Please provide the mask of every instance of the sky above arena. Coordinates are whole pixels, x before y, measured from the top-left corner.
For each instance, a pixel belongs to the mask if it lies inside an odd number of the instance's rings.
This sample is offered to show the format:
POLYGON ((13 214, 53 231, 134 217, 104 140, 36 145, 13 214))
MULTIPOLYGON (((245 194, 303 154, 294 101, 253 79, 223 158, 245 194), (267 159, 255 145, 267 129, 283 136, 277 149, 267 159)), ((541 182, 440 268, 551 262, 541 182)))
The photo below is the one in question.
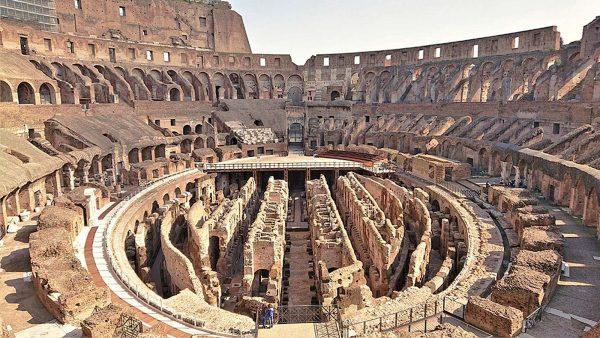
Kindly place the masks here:
POLYGON ((243 16, 253 53, 291 54, 295 63, 301 65, 311 56, 317 54, 379 50, 419 46, 445 42, 457 41, 549 26, 557 26, 566 44, 581 39, 582 27, 600 14, 600 0, 505 0, 501 1, 479 0, 414 0, 410 1, 398 0, 228 0, 236 11, 243 16))

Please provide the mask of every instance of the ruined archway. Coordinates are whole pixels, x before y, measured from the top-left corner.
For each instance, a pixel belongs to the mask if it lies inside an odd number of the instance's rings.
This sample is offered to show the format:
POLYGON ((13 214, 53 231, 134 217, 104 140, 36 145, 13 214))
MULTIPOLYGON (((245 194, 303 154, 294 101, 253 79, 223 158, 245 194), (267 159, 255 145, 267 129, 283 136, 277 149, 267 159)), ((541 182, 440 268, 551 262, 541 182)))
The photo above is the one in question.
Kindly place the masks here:
POLYGON ((169 93, 169 100, 172 101, 181 101, 181 95, 179 89, 175 88, 172 88, 169 93))
POLYGON ((0 102, 13 102, 13 99, 12 90, 10 86, 7 82, 1 81, 0 82, 0 102))
POLYGON ((340 93, 337 91, 332 91, 331 94, 331 101, 335 101, 339 99, 340 97, 340 93))
POLYGON ((41 85, 40 90, 40 103, 43 104, 56 104, 56 94, 54 89, 50 84, 46 83, 45 83, 41 85))
POLYGON ((191 126, 189 125, 185 125, 183 128, 183 134, 186 135, 190 135, 192 132, 191 126))
POLYGON ((18 103, 21 104, 35 104, 35 93, 33 88, 29 83, 23 82, 18 86, 17 90, 18 98, 18 103))

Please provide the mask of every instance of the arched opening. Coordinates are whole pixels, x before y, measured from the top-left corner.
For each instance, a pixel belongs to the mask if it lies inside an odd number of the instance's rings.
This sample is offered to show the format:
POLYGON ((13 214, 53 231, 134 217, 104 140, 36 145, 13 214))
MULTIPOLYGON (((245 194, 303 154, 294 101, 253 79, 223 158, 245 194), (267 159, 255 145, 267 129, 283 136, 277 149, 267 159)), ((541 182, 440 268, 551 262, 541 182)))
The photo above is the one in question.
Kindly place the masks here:
POLYGON ((152 153, 153 155, 152 147, 147 147, 142 149, 142 160, 145 161, 151 161, 152 159, 152 153))
POLYGON ((292 102, 293 105, 299 105, 302 103, 303 95, 302 89, 300 87, 294 86, 295 87, 290 87, 288 91, 288 100, 292 102))
POLYGON ((180 149, 181 153, 185 153, 187 154, 192 152, 192 141, 188 139, 184 140, 183 140, 180 145, 180 149))
POLYGON ((169 93, 169 100, 172 101, 181 101, 181 97, 179 89, 175 88, 172 88, 169 93))
POLYGON ((181 190, 178 186, 175 191, 175 198, 177 198, 181 196, 182 194, 181 190))
POLYGON ((193 182, 190 182, 186 184, 186 186, 185 191, 190 193, 192 196, 190 200, 190 204, 194 204, 197 200, 197 193, 195 185, 193 182))
POLYGON ((216 271, 218 262, 220 257, 220 241, 219 237, 215 236, 211 236, 209 240, 209 250, 208 248, 209 254, 210 264, 212 271, 216 271))
POLYGON ((18 96, 18 100, 19 104, 35 104, 35 95, 33 87, 29 84, 25 82, 24 82, 19 85, 17 90, 18 96))
POLYGON ((154 150, 155 158, 165 158, 166 156, 166 146, 164 145, 157 145, 154 150))
POLYGON ((13 102, 12 90, 11 89, 7 82, 1 81, 0 81, 0 102, 13 102))
POLYGON ((163 198, 163 204, 166 204, 170 202, 171 200, 170 196, 168 193, 164 195, 163 198))
POLYGON ((156 201, 154 201, 152 205, 151 213, 154 214, 154 213, 158 213, 160 207, 158 202, 156 201))
POLYGON ((194 128, 196 134, 202 134, 203 132, 203 125, 201 124, 199 124, 195 126, 195 130, 194 128))
POLYGON ((54 88, 50 85, 46 83, 45 83, 41 85, 40 90, 40 100, 41 104, 54 104, 56 103, 55 94, 54 88))
POLYGON ((183 134, 186 135, 190 135, 192 132, 191 126, 189 125, 185 125, 183 128, 183 134))
POLYGON ((207 137, 206 144, 207 148, 209 148, 214 149, 215 147, 215 141, 213 137, 209 137, 208 139, 207 137))
POLYGON ((198 137, 194 142, 194 149, 200 149, 204 148, 204 139, 200 137, 198 137))
POLYGON ((227 140, 227 145, 237 145, 238 143, 238 139, 234 136, 229 136, 225 139, 227 140))
POLYGON ((299 123, 294 123, 290 125, 288 136, 289 142, 290 144, 294 144, 301 145, 303 142, 303 126, 299 123))
POLYGON ((340 93, 337 91, 332 91, 331 94, 331 101, 335 101, 339 99, 340 97, 340 93))
POLYGON ((128 159, 130 164, 137 163, 139 162, 139 149, 135 148, 131 150, 128 155, 128 159))
POLYGON ((252 286, 252 297, 263 297, 266 295, 269 279, 269 270, 263 269, 255 271, 252 286))
POLYGON ((111 169, 113 169, 113 158, 112 154, 108 154, 102 158, 101 165, 102 163, 102 170, 105 171, 111 169))
POLYGON ((441 210, 440 207, 439 202, 437 200, 433 200, 431 203, 431 211, 436 212, 440 211, 441 210))

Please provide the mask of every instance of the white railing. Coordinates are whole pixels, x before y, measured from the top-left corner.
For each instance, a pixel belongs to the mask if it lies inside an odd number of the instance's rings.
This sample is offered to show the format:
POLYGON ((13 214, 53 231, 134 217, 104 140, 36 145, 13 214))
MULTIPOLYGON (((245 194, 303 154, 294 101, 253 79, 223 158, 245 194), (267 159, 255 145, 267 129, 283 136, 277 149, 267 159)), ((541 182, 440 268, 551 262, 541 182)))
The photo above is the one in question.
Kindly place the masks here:
MULTIPOLYGON (((163 304, 163 298, 149 289, 140 287, 141 280, 136 276, 131 279, 122 269, 112 249, 113 240, 112 235, 117 225, 119 220, 130 207, 138 200, 155 188, 163 184, 180 178, 197 171, 196 169, 187 169, 187 170, 168 176, 163 177, 148 184, 139 187, 129 193, 105 218, 105 225, 102 242, 104 258, 113 275, 117 278, 140 300, 164 314, 173 318, 191 325, 208 333, 228 336, 232 335, 230 333, 212 332, 204 328, 206 322, 188 316, 178 311, 163 304)), ((240 335, 245 333, 239 332, 240 335)), ((248 333, 253 335, 253 332, 248 333)))
POLYGON ((207 163, 203 164, 203 169, 206 171, 227 171, 236 170, 240 171, 261 170, 274 170, 297 169, 362 169, 374 173, 391 173, 395 171, 387 168, 382 165, 366 166, 360 163, 348 161, 346 162, 286 162, 264 163, 207 163))

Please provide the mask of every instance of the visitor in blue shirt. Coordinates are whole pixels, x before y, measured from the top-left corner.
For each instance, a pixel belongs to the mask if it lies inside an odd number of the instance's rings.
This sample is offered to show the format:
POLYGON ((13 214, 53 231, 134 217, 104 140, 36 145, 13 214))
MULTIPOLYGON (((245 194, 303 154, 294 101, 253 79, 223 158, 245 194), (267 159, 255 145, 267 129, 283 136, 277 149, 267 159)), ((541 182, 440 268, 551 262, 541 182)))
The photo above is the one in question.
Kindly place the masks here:
POLYGON ((274 308, 270 304, 265 310, 263 318, 263 328, 267 328, 267 324, 269 329, 273 327, 274 312, 274 308))

